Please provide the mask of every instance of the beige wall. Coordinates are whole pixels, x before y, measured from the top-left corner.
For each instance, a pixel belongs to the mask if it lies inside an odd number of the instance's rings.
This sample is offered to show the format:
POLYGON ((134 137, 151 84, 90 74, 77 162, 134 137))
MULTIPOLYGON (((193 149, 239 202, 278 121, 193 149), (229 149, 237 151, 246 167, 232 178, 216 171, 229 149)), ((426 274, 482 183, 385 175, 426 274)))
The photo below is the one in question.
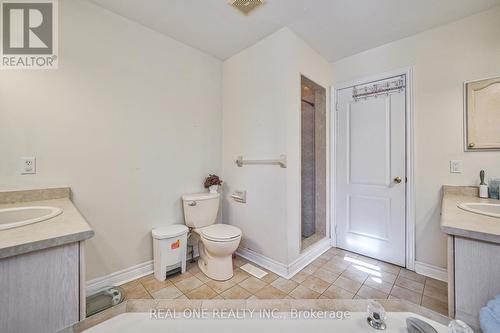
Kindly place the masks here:
POLYGON ((60 69, 50 71, 0 71, 0 190, 68 186, 72 188, 76 205, 95 230, 97 235, 87 244, 87 279, 102 276, 152 259, 150 231, 153 227, 183 222, 180 194, 201 191, 204 176, 209 172, 220 172, 221 154, 221 62, 205 54, 86 2, 73 0, 60 2, 60 69), (37 156, 37 175, 21 176, 18 171, 19 157, 37 156))
POLYGON ((339 61, 333 64, 333 80, 337 83, 385 72, 408 66, 414 66, 416 165, 416 260, 422 262, 441 267, 446 267, 445 251, 446 247, 445 239, 439 228, 440 216, 440 189, 443 184, 464 185, 479 184, 479 169, 485 169, 488 176, 500 176, 500 152, 464 153, 463 144, 463 100, 462 85, 464 81, 500 75, 500 7, 491 10, 442 27, 382 46, 339 61), (453 159, 463 160, 463 174, 449 174, 449 161, 453 159))
POLYGON ((286 265, 298 257, 300 249, 300 208, 301 204, 300 179, 300 115, 301 105, 300 74, 304 75, 325 87, 330 85, 330 66, 326 61, 288 29, 284 28, 227 60, 223 63, 223 175, 225 179, 223 207, 223 218, 225 222, 238 226, 243 230, 242 246, 286 265), (288 169, 282 169, 277 166, 245 166, 239 169, 233 161, 240 155, 248 159, 277 159, 282 154, 286 154, 288 159, 288 169), (239 204, 228 199, 230 194, 237 189, 248 190, 247 204, 239 204))

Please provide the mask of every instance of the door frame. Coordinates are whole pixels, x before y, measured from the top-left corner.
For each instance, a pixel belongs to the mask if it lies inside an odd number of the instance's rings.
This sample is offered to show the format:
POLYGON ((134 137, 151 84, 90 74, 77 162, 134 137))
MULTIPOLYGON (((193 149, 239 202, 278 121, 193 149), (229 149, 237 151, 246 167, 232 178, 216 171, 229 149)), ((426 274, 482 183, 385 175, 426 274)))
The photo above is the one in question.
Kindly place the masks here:
POLYGON ((337 247, 335 214, 336 184, 336 159, 337 161, 336 146, 338 133, 337 95, 338 90, 386 79, 395 76, 406 75, 406 101, 405 124, 405 132, 406 142, 405 146, 406 164, 406 178, 407 176, 405 203, 405 221, 406 227, 405 238, 405 246, 406 268, 410 270, 415 270, 415 227, 416 223, 415 202, 415 143, 414 136, 415 132, 414 125, 414 102, 413 79, 413 66, 365 77, 350 81, 342 82, 331 87, 330 128, 330 154, 331 158, 330 169, 330 229, 331 245, 337 247))

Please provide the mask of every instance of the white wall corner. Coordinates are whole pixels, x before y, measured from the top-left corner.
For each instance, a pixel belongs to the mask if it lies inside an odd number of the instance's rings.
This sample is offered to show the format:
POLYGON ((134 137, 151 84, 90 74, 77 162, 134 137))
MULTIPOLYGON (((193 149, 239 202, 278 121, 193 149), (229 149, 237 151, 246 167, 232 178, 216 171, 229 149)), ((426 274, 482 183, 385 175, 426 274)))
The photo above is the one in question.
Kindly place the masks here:
POLYGON ((447 282, 448 280, 448 273, 446 269, 421 262, 415 261, 415 272, 422 275, 442 281, 447 282))

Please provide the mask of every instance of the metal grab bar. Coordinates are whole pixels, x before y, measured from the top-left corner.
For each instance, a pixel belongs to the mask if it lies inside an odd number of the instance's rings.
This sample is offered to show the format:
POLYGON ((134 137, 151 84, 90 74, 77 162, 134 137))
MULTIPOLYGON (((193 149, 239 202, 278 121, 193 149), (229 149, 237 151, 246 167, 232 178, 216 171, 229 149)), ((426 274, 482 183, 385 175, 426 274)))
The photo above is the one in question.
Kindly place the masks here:
POLYGON ((282 168, 287 168, 287 164, 286 155, 280 155, 280 159, 278 160, 245 160, 244 161, 243 156, 238 156, 236 161, 234 162, 236 163, 238 167, 243 167, 243 165, 278 165, 282 168))

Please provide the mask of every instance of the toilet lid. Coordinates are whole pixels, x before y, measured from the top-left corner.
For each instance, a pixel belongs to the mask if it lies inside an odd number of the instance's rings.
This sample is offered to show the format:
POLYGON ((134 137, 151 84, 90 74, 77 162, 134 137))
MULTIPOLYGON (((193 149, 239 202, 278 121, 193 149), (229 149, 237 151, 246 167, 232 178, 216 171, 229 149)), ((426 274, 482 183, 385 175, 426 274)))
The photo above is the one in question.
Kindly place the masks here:
POLYGON ((208 240, 219 241, 228 241, 238 237, 242 234, 241 230, 237 227, 225 224, 214 224, 201 229, 200 231, 202 236, 208 240))

